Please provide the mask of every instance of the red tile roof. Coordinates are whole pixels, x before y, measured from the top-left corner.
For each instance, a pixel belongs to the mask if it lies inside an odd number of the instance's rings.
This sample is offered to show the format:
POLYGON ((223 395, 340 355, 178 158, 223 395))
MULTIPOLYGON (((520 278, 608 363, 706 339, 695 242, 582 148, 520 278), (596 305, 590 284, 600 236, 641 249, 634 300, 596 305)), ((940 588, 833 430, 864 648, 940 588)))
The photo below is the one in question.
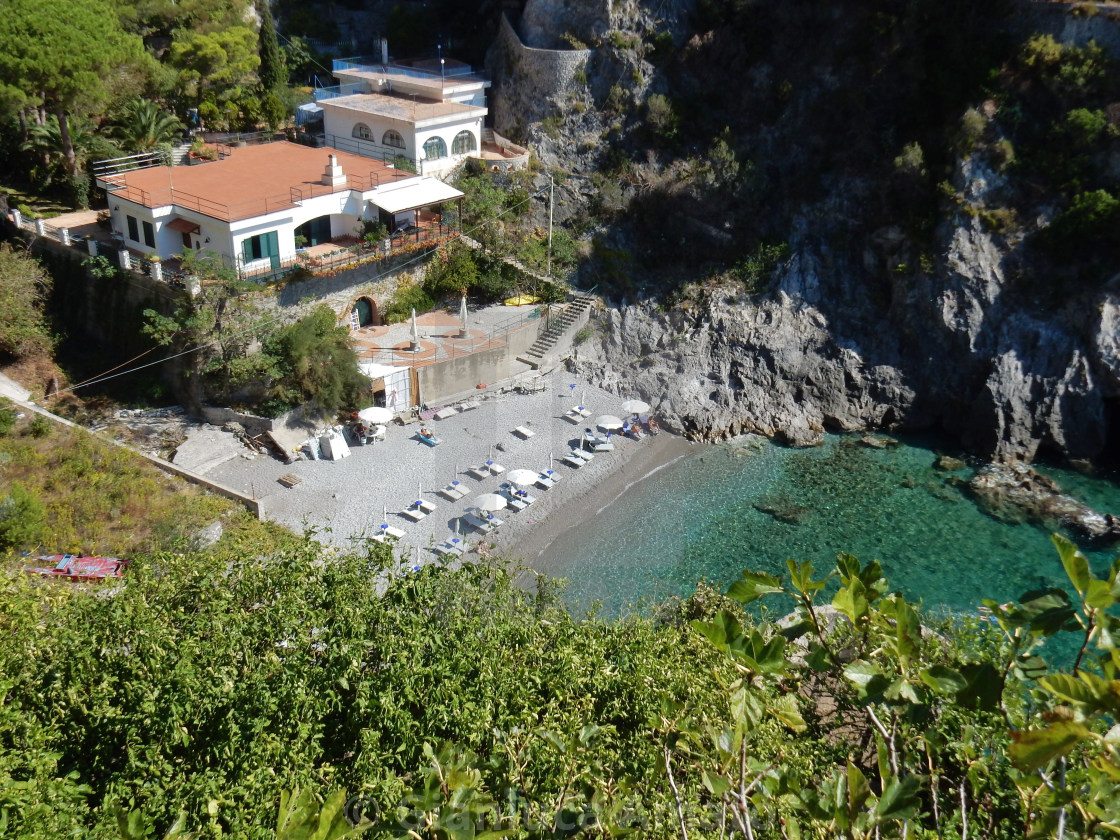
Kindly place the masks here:
POLYGON ((283 141, 267 144, 232 148, 229 156, 216 161, 191 166, 159 167, 129 171, 105 180, 121 186, 111 194, 148 207, 159 207, 172 204, 226 221, 235 221, 285 209, 306 198, 346 190, 367 190, 397 180, 416 177, 413 173, 391 167, 381 161, 327 148, 315 148, 283 141), (331 154, 336 157, 347 178, 347 184, 335 187, 323 185, 321 180, 331 154))

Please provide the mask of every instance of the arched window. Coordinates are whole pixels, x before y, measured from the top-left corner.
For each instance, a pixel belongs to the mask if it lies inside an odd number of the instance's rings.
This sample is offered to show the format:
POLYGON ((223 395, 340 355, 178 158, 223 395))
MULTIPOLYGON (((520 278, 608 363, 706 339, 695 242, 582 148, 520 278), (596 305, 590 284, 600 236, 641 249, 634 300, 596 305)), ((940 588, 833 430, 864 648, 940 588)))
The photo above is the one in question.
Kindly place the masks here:
POLYGON ((425 159, 432 160, 447 157, 447 148, 443 139, 439 137, 431 137, 424 144, 425 159))
POLYGON ((404 140, 401 134, 394 130, 390 129, 385 132, 383 136, 382 143, 383 145, 401 149, 405 148, 404 140))
POLYGON ((452 149, 452 153, 456 155, 465 154, 476 150, 475 136, 469 131, 465 130, 458 133, 453 140, 452 149))
POLYGON ((356 123, 352 132, 352 137, 364 140, 372 140, 372 133, 368 125, 361 123, 356 123))

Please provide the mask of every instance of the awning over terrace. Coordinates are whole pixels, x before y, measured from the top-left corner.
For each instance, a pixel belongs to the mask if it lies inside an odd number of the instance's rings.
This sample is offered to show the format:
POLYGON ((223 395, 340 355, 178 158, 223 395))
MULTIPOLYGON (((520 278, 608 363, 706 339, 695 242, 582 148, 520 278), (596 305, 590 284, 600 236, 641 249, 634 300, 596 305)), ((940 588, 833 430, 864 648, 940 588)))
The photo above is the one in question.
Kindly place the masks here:
POLYGON ((463 197, 464 193, 434 178, 423 178, 418 181, 412 180, 402 185, 380 190, 370 200, 374 205, 391 214, 417 209, 463 197))
POLYGON ((192 221, 178 217, 174 217, 167 223, 167 227, 172 230, 182 233, 200 233, 200 225, 192 221))

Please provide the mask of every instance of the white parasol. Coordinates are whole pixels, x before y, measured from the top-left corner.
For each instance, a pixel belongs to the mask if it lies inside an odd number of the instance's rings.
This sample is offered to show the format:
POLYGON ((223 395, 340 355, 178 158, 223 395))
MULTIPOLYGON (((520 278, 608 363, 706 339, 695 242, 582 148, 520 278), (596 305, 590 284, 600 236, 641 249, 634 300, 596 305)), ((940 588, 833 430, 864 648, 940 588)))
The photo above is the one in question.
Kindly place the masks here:
POLYGON ((617 417, 612 415, 601 415, 594 420, 596 426, 606 430, 614 430, 621 429, 623 425, 623 421, 617 417))
POLYGON ((493 493, 486 493, 475 498, 474 503, 479 509, 485 512, 491 512, 503 509, 507 507, 508 502, 503 496, 493 493))
POLYGON ((623 412, 631 414, 640 415, 649 411, 651 405, 641 400, 634 399, 625 401, 621 407, 623 412))
POLYGON ((390 422, 394 416, 393 411, 387 408, 377 406, 373 406, 363 409, 358 412, 358 418, 364 422, 370 424, 382 424, 390 422))
POLYGON ((460 336, 465 338, 468 332, 467 320, 468 316, 466 295, 463 295, 461 299, 461 303, 459 316, 461 321, 461 327, 460 336))
POLYGON ((534 484, 539 477, 537 473, 527 469, 515 469, 506 474, 507 479, 512 483, 519 486, 526 486, 534 484))

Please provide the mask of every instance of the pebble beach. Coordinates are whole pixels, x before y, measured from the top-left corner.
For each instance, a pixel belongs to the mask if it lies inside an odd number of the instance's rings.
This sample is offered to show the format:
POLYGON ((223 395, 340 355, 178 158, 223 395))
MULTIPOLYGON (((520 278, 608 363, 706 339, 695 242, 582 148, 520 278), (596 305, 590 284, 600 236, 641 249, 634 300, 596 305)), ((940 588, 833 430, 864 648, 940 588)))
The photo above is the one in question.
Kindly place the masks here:
POLYGON ((537 391, 480 391, 469 410, 406 425, 389 423, 385 441, 350 448, 351 455, 336 461, 299 461, 289 464, 267 457, 230 459, 209 469, 206 476, 259 499, 263 515, 298 532, 312 531, 323 544, 350 548, 381 532, 384 524, 404 533, 396 543, 402 566, 413 568, 441 561, 434 547, 457 534, 470 548, 463 558, 467 562, 482 552, 533 565, 533 561, 548 544, 646 475, 687 452, 693 445, 665 432, 636 441, 613 434, 614 451, 597 453, 590 462, 576 469, 561 460, 601 414, 626 417, 620 406, 627 397, 603 391, 560 369, 540 377, 537 391), (504 524, 485 535, 468 527, 462 518, 480 495, 497 492, 512 469, 527 469, 539 473, 551 468, 559 479, 548 489, 534 486, 526 488, 535 501, 522 511, 506 509, 494 513, 504 524), (418 501, 434 507, 422 520, 413 521, 400 512, 418 501), (489 459, 504 468, 504 473, 478 478, 468 470, 482 466, 489 459), (440 491, 455 480, 468 491, 461 499, 450 499, 440 491), (591 414, 578 426, 564 417, 576 405, 581 405, 591 414), (418 431, 424 424, 443 442, 433 447, 419 440, 418 431), (288 488, 279 480, 294 475, 299 482, 288 488), (527 439, 514 431, 518 426, 533 432, 527 439))

